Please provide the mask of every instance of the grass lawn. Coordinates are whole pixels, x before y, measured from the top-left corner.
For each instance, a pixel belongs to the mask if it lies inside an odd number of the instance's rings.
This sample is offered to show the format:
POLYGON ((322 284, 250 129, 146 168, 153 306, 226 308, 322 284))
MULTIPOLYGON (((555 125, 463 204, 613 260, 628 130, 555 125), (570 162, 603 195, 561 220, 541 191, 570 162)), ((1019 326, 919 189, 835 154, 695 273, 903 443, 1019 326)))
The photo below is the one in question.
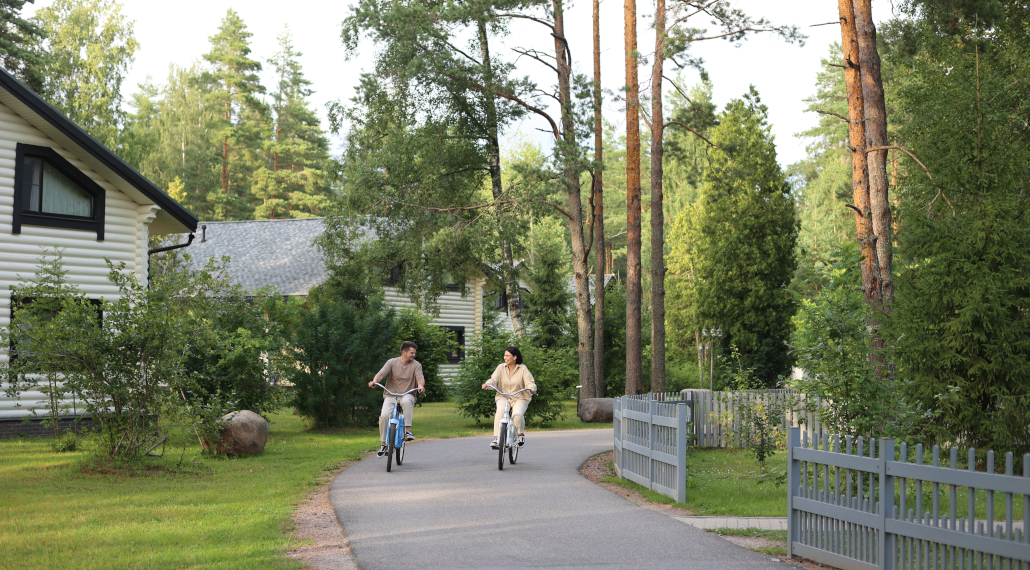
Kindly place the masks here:
MULTIPOLYGON (((0 440, 0 547, 2 568, 148 568, 300 568, 300 564, 284 555, 291 546, 289 517, 306 492, 343 461, 359 459, 378 446, 378 432, 368 429, 309 430, 302 419, 287 412, 271 416, 271 432, 263 455, 234 459, 203 457, 194 441, 189 443, 181 469, 176 467, 183 449, 168 447, 165 458, 152 460, 132 470, 96 474, 86 469, 87 453, 52 453, 49 438, 27 437, 0 440)), ((414 433, 420 438, 453 437, 488 433, 490 426, 476 427, 474 422, 458 416, 452 403, 435 403, 415 409, 414 433)), ((611 428, 611 424, 584 424, 577 419, 574 402, 568 404, 569 418, 548 429, 611 428)))
MULTIPOLYGON (((673 505, 691 511, 698 516, 781 517, 786 517, 787 497, 785 485, 777 487, 773 482, 756 478, 762 472, 754 457, 741 450, 721 449, 702 449, 692 448, 687 458, 688 481, 686 503, 681 503, 629 481, 612 477, 604 478, 606 482, 616 483, 638 491, 649 501, 673 505)), ((786 468, 786 452, 780 451, 766 461, 769 470, 786 468)))

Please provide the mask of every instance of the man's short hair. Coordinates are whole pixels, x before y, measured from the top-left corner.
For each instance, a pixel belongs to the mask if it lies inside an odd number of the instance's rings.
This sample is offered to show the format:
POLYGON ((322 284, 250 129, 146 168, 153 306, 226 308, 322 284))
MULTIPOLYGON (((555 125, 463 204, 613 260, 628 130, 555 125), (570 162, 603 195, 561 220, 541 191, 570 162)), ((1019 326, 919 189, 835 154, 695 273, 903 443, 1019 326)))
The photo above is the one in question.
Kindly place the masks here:
POLYGON ((417 346, 414 342, 410 341, 404 341, 401 345, 401 352, 404 352, 409 349, 416 349, 417 351, 417 346))

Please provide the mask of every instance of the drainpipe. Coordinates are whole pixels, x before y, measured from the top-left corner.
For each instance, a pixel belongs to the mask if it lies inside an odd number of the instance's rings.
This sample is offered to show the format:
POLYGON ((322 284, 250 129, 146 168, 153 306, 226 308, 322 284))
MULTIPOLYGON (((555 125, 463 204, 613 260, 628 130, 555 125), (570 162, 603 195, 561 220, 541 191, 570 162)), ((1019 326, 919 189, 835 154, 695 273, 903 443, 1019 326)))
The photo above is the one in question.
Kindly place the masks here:
POLYGON ((153 254, 176 249, 187 247, 192 244, 195 234, 191 232, 188 237, 188 241, 186 243, 163 247, 161 248, 152 249, 148 251, 148 256, 153 254))

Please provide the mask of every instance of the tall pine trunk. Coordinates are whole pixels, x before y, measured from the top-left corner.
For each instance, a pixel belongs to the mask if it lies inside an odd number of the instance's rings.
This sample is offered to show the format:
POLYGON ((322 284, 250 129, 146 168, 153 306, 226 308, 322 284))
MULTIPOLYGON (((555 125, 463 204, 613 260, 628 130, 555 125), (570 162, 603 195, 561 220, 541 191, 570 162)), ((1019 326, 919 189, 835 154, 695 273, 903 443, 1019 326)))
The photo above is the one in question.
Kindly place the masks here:
MULTIPOLYGON (((863 99, 865 133, 867 148, 888 146, 885 100, 881 76, 881 64, 876 45, 876 30, 872 17, 871 0, 854 0, 854 12, 861 69, 860 73, 863 99)), ((887 173, 887 150, 868 152, 869 191, 873 235, 877 236, 875 246, 879 271, 880 302, 885 313, 890 314, 892 310, 894 291, 892 275, 892 255, 893 228, 889 194, 889 181, 887 173)))
POLYGON ((640 163, 639 100, 636 12, 635 0, 624 0, 624 21, 626 80, 627 178, 626 183, 627 205, 627 286, 626 329, 626 395, 640 395, 643 391, 642 378, 641 303, 642 290, 641 279, 641 196, 640 163))
POLYGON ((567 203, 574 273, 578 337, 579 377, 580 385, 587 386, 592 384, 593 362, 593 340, 590 309, 587 261, 588 252, 584 238, 580 175, 581 169, 578 159, 575 125, 572 113, 571 80, 571 64, 568 45, 564 31, 563 0, 553 0, 554 24, 554 45, 558 73, 559 97, 561 108, 562 140, 558 142, 561 149, 567 196, 567 203))
MULTIPOLYGON (((490 156, 489 163, 492 194, 495 200, 499 199, 503 191, 501 175, 497 112, 492 86, 493 78, 485 19, 477 23, 483 64, 486 72, 487 87, 484 91, 486 114, 487 137, 490 156)), ((504 236, 504 229, 501 225, 502 221, 498 215, 499 232, 501 236, 501 245, 503 266, 501 272, 507 300, 508 312, 513 331, 520 339, 525 335, 523 319, 521 313, 520 292, 514 265, 511 243, 504 236)))
POLYGON ((863 94, 861 85, 859 48, 854 18, 852 0, 838 0, 844 56, 845 82, 848 106, 849 138, 851 149, 853 196, 857 237, 862 249, 861 279, 865 302, 875 309, 879 304, 878 271, 876 263, 875 237, 872 231, 870 208, 869 181, 867 165, 863 94))
POLYGON ((593 53, 594 75, 593 95, 594 99, 594 155, 595 161, 593 181, 594 221, 595 276, 594 357, 593 387, 588 393, 593 397, 604 397, 604 314, 606 254, 604 234, 603 181, 603 169, 602 111, 600 51, 599 12, 599 0, 593 0, 593 53))
POLYGON ((665 313, 664 217, 663 204, 663 145, 664 123, 662 104, 662 95, 665 31, 666 23, 665 0, 657 0, 655 18, 655 52, 652 72, 651 186, 651 282, 652 338, 651 391, 660 394, 665 392, 665 342, 666 338, 665 313))

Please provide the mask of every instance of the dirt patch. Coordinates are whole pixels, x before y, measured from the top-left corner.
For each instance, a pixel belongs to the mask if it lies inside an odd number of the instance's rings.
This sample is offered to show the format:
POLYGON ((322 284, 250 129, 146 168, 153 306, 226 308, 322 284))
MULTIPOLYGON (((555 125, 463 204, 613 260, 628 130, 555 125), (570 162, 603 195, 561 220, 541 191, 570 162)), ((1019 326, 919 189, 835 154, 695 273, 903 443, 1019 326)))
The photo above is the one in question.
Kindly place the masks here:
POLYGON ((318 488, 308 493, 305 499, 297 508, 291 518, 293 522, 292 539, 297 542, 309 543, 286 552, 288 556, 302 562, 305 568, 312 570, 359 570, 342 529, 329 500, 329 486, 334 477, 353 462, 345 462, 323 475, 321 483, 318 488))
MULTIPOLYGON (((670 516, 692 516, 694 512, 666 504, 650 502, 637 491, 612 483, 602 481, 602 479, 616 475, 612 466, 613 458, 613 452, 608 452, 590 458, 580 469, 581 474, 590 480, 618 495, 644 508, 663 513, 670 516)), ((735 536, 719 535, 724 539, 749 549, 759 551, 764 548, 786 548, 784 543, 761 537, 735 536)), ((785 556, 775 556, 789 565, 810 570, 817 570, 831 567, 822 565, 806 559, 796 558, 791 559, 785 556)))

